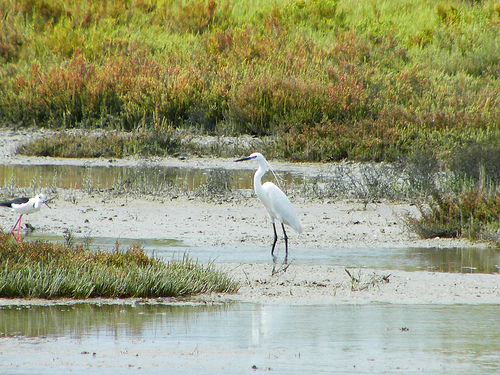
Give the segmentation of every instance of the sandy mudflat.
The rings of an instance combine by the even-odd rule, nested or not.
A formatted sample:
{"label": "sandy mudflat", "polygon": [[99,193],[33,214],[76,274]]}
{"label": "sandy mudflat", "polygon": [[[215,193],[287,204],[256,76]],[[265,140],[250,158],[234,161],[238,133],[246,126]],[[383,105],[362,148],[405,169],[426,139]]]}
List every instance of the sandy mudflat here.
{"label": "sandy mudflat", "polygon": [[[181,240],[188,247],[206,246],[257,247],[269,246],[272,239],[272,230],[265,210],[256,197],[243,197],[221,203],[204,202],[200,199],[181,196],[175,199],[160,199],[148,197],[131,197],[97,194],[92,197],[80,191],[68,191],[60,189],[51,210],[44,209],[26,219],[41,233],[61,236],[66,228],[78,236],[174,239]],[[241,290],[235,295],[201,296],[202,301],[223,301],[230,300],[294,304],[353,303],[381,302],[386,303],[421,303],[425,304],[454,303],[500,303],[500,275],[434,273],[430,272],[406,272],[395,270],[375,271],[367,269],[350,271],[357,277],[361,271],[361,284],[390,274],[388,282],[367,283],[361,290],[352,291],[349,278],[343,267],[309,266],[291,263],[285,271],[274,272],[268,250],[260,255],[270,263],[248,264],[218,264],[241,282]],[[300,236],[289,229],[290,253],[295,248],[307,248],[317,252],[324,249],[427,247],[474,247],[485,248],[486,244],[453,239],[439,239],[421,240],[406,230],[403,218],[408,213],[417,215],[417,209],[409,204],[384,202],[370,204],[348,201],[325,202],[305,200],[295,196],[292,200],[305,231]],[[30,164],[106,165],[110,162],[104,159],[86,160],[35,158],[20,157],[13,154],[15,145],[33,135],[29,132],[4,131],[0,132],[0,163],[15,165]],[[168,158],[154,161],[166,166],[243,168],[231,159],[188,157],[184,160]],[[270,161],[279,172],[289,170],[312,175],[320,172],[326,165],[274,163]],[[10,230],[17,217],[7,209],[0,212],[0,224],[4,231]],[[137,165],[145,160],[133,159],[113,161],[114,165]],[[2,301],[11,305],[17,301]]]}
{"label": "sandy mudflat", "polygon": [[[281,272],[271,277],[273,266],[258,264],[241,264],[239,265],[225,265],[227,269],[232,270],[242,286],[239,292],[233,296],[213,296],[212,300],[219,298],[265,303],[290,304],[312,304],[316,305],[350,303],[358,304],[371,303],[436,304],[452,304],[456,303],[467,304],[500,304],[500,280],[498,275],[454,274],[427,272],[408,272],[392,270],[349,270],[351,275],[359,279],[358,289],[352,291],[350,278],[342,267],[290,265],[286,272]],[[388,277],[388,282],[383,279]]]}

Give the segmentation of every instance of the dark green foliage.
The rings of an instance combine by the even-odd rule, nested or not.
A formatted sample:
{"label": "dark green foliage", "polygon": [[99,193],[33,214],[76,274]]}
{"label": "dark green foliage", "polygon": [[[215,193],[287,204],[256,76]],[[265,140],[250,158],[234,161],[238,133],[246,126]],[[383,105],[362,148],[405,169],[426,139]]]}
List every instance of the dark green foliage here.
{"label": "dark green foliage", "polygon": [[449,160],[449,168],[455,175],[458,179],[471,182],[477,184],[487,182],[496,185],[500,184],[500,144],[490,140],[486,140],[481,142],[470,141],[460,147],[458,147],[453,151]]}

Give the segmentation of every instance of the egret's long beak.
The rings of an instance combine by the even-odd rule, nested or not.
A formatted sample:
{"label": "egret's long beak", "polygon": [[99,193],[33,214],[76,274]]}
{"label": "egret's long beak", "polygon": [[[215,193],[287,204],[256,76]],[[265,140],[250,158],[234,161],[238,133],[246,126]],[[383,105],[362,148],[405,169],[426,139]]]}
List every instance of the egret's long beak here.
{"label": "egret's long beak", "polygon": [[55,197],[51,197],[53,198],[48,199],[42,202],[50,209],[52,208],[46,203],[49,202],[55,199]]}
{"label": "egret's long beak", "polygon": [[234,161],[237,162],[253,159],[254,157],[252,156],[248,156],[240,159],[238,159]]}

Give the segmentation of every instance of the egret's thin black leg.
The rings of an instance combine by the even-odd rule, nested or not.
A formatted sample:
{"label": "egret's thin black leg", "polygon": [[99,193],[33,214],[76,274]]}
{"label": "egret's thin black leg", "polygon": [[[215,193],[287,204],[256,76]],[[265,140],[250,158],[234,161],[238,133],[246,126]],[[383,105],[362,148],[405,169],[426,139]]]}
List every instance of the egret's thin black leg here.
{"label": "egret's thin black leg", "polygon": [[274,251],[276,243],[278,238],[276,230],[275,223],[273,222],[274,237],[274,241],[272,247],[271,254],[274,260]]}
{"label": "egret's thin black leg", "polygon": [[284,236],[285,246],[286,252],[285,259],[285,263],[287,263],[288,253],[288,238],[285,229],[283,222],[281,225],[283,230]]}

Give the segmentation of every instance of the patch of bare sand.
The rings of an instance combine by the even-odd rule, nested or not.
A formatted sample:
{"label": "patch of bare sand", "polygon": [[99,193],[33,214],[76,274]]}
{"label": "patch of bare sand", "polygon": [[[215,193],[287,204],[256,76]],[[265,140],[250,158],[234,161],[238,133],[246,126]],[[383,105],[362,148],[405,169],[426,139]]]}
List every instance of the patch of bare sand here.
{"label": "patch of bare sand", "polygon": [[[147,198],[113,197],[98,195],[91,197],[86,194],[61,190],[58,200],[51,203],[51,210],[45,207],[39,212],[23,218],[37,228],[37,232],[61,236],[67,228],[77,235],[88,235],[96,237],[176,239],[182,241],[187,247],[206,246],[266,246],[272,242],[272,229],[270,220],[259,200],[254,197],[240,199],[236,201],[216,204],[183,196],[176,199],[152,200]],[[380,203],[366,205],[345,201],[330,203],[294,201],[294,205],[305,231],[298,236],[292,229],[288,229],[291,253],[294,247],[302,247],[314,249],[338,248],[399,247],[484,247],[485,243],[473,243],[467,240],[439,238],[423,240],[405,230],[404,218],[407,213],[418,215],[416,207],[406,204]],[[7,231],[17,216],[5,209],[0,211],[0,225]]]}
{"label": "patch of bare sand", "polygon": [[500,279],[498,275],[475,274],[457,274],[426,272],[409,272],[394,270],[348,270],[359,281],[354,283],[342,267],[296,265],[291,263],[285,271],[276,271],[283,267],[264,264],[228,264],[219,266],[235,277],[242,284],[239,292],[234,295],[215,295],[202,297],[208,301],[239,301],[271,304],[308,304],[312,305],[331,304],[354,304],[377,303],[412,304],[500,304]]}

